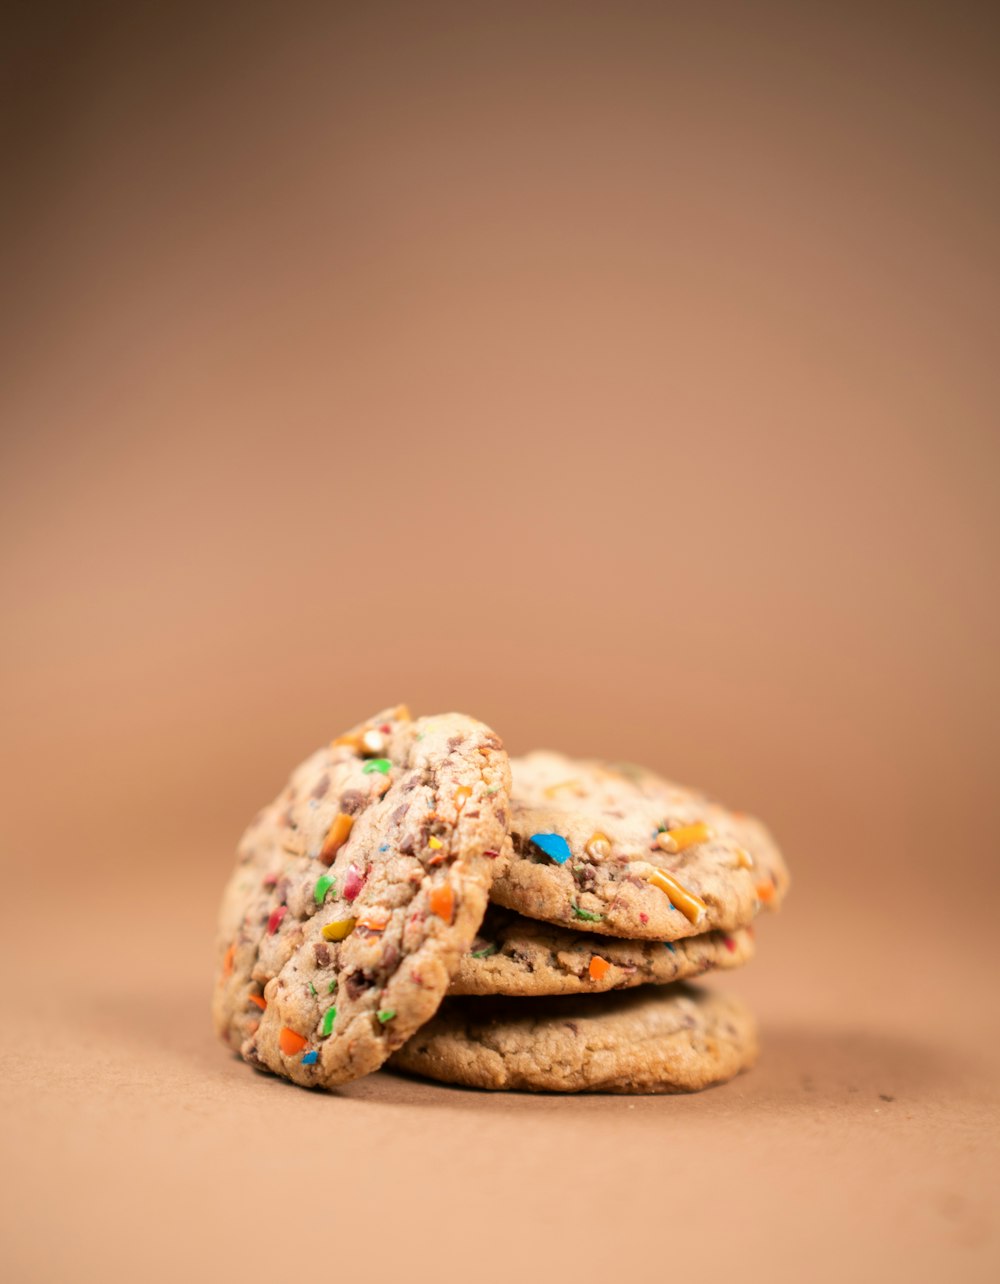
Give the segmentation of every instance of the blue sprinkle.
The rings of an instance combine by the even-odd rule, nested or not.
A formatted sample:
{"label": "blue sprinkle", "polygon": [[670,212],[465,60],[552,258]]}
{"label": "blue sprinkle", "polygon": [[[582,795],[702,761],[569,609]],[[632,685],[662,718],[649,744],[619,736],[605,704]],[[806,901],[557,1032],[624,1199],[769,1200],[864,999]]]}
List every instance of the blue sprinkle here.
{"label": "blue sprinkle", "polygon": [[530,842],[536,846],[546,855],[559,865],[563,865],[569,860],[572,853],[568,843],[565,838],[560,835],[552,833],[537,833],[530,836]]}
{"label": "blue sprinkle", "polygon": [[318,1059],[318,1051],[312,1050],[303,1054],[302,1059],[302,1064],[307,1065],[312,1065],[317,1063]]}
{"label": "blue sprinkle", "polygon": [[383,853],[389,850],[389,844],[381,844],[378,850]]}
{"label": "blue sprinkle", "polygon": [[676,953],[676,946],[672,942],[668,941],[663,943],[669,951],[670,950],[672,953]]}

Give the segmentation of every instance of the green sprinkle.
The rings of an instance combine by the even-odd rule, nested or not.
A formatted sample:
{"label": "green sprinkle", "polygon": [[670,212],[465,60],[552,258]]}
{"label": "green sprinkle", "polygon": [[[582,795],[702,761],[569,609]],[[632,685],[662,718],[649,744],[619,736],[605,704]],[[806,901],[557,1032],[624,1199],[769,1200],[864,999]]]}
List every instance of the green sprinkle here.
{"label": "green sprinkle", "polygon": [[323,875],[317,880],[314,890],[314,898],[317,905],[322,905],[327,893],[331,888],[335,888],[336,878],[329,875]]}
{"label": "green sprinkle", "polygon": [[495,786],[486,790],[485,792],[487,796],[492,796],[496,794],[499,790],[500,786]]}
{"label": "green sprinkle", "polygon": [[329,1037],[332,1032],[337,1013],[336,1007],[329,1007],[324,1015],[321,1030],[322,1037]]}
{"label": "green sprinkle", "polygon": [[328,986],[328,993],[335,993],[338,987],[338,982],[337,978],[332,979]]}
{"label": "green sprinkle", "polygon": [[312,981],[309,981],[309,987],[310,991],[313,996],[317,996],[318,992],[315,987]]}
{"label": "green sprinkle", "polygon": [[491,944],[483,949],[472,953],[471,957],[476,959],[489,957],[497,953],[498,947],[496,944]]}
{"label": "green sprinkle", "polygon": [[574,916],[587,921],[595,922],[602,921],[604,916],[600,914],[596,914],[580,908],[573,903],[572,908]]}
{"label": "green sprinkle", "polygon": [[370,774],[374,772],[378,772],[384,774],[389,774],[391,767],[391,761],[385,758],[375,758],[365,762],[362,770],[364,774]]}
{"label": "green sprinkle", "polygon": [[378,1011],[377,1016],[380,1023],[385,1024],[391,1020],[396,1016],[396,1011],[392,1009],[385,1009]]}

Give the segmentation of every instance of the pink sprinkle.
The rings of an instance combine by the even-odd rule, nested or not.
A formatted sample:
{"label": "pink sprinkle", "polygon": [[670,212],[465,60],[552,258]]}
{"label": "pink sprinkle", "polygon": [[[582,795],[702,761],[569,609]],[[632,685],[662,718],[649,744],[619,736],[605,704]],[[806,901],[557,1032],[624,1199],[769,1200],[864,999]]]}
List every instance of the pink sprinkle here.
{"label": "pink sprinkle", "polygon": [[388,734],[391,732],[391,728],[390,724],[386,723],[380,726],[379,730],[384,734]]}
{"label": "pink sprinkle", "polygon": [[263,886],[267,888],[271,888],[275,886],[278,880],[278,876],[275,874],[267,874],[263,880]]}
{"label": "pink sprinkle", "polygon": [[343,896],[348,901],[353,901],[359,894],[364,884],[364,880],[353,863],[348,868],[345,878],[343,890]]}
{"label": "pink sprinkle", "polygon": [[729,936],[724,937],[724,944],[729,952],[735,952],[736,946],[735,940]]}
{"label": "pink sprinkle", "polygon": [[645,913],[640,911],[640,920],[644,925],[648,923],[650,917]]}
{"label": "pink sprinkle", "polygon": [[268,920],[267,930],[269,935],[274,935],[287,912],[287,906],[282,905],[273,911]]}

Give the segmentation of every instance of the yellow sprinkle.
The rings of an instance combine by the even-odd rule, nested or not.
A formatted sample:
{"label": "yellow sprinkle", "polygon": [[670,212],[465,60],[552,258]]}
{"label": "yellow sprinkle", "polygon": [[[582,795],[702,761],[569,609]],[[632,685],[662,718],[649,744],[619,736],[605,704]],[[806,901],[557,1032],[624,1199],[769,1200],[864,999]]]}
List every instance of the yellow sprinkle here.
{"label": "yellow sprinkle", "polygon": [[752,855],[742,847],[735,847],[736,868],[751,869],[754,867],[754,861]]}
{"label": "yellow sprinkle", "polygon": [[435,850],[439,850],[444,846],[438,838],[431,836],[428,841],[428,845]]}
{"label": "yellow sprinkle", "polygon": [[693,924],[698,924],[704,917],[707,911],[707,907],[700,897],[682,886],[671,874],[661,870],[654,870],[648,877],[648,881],[666,894],[674,906]]}
{"label": "yellow sprinkle", "polygon": [[467,786],[459,786],[455,792],[455,801],[456,809],[460,811],[468,800],[472,793],[471,787]]}
{"label": "yellow sprinkle", "polygon": [[548,798],[554,798],[559,791],[576,788],[580,782],[576,779],[571,779],[554,784],[544,788],[543,793]]}
{"label": "yellow sprinkle", "polygon": [[656,839],[656,844],[661,850],[671,853],[681,852],[695,845],[708,842],[714,837],[714,830],[708,825],[702,822],[697,822],[659,833]]}
{"label": "yellow sprinkle", "polygon": [[590,837],[585,845],[584,852],[594,860],[604,860],[610,855],[611,847],[611,841],[605,833],[596,830]]}
{"label": "yellow sprinkle", "polygon": [[332,942],[338,942],[343,940],[353,932],[356,921],[353,917],[329,923],[323,927],[322,934],[325,940]]}

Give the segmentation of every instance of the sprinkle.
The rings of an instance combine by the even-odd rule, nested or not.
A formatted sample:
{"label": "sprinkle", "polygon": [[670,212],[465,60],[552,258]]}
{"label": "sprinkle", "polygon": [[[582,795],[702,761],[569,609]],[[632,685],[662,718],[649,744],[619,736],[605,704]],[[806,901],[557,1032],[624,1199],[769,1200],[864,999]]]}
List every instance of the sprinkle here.
{"label": "sprinkle", "polygon": [[391,762],[385,758],[374,758],[365,762],[362,770],[364,774],[379,773],[388,775],[391,769]]}
{"label": "sprinkle", "polygon": [[236,948],[235,944],[230,944],[225,953],[222,966],[222,972],[224,977],[228,977],[232,974],[234,967],[234,960]]}
{"label": "sprinkle", "polygon": [[388,852],[389,848],[389,844],[381,844],[378,849],[380,853]]}
{"label": "sprinkle", "polygon": [[656,846],[662,850],[671,853],[681,852],[693,846],[711,841],[714,837],[714,830],[708,825],[702,822],[698,822],[693,824],[683,825],[672,829],[659,832],[656,838]]}
{"label": "sprinkle", "polygon": [[758,899],[765,904],[769,904],[774,900],[775,890],[773,883],[767,882],[761,882],[755,889]]}
{"label": "sprinkle", "polygon": [[337,978],[333,978],[329,983],[327,992],[331,994],[336,992],[338,986],[338,982]]}
{"label": "sprinkle", "polygon": [[396,1010],[392,1009],[385,1009],[377,1011],[377,1018],[380,1023],[384,1025],[394,1018],[396,1015]]}
{"label": "sprinkle", "polygon": [[322,934],[325,940],[332,942],[338,942],[344,940],[354,929],[356,921],[354,917],[330,922],[322,928]]}
{"label": "sprinkle", "polygon": [[565,864],[571,856],[571,851],[568,843],[565,838],[560,835],[552,833],[536,833],[531,836],[529,841],[536,846],[546,855],[559,865]]}
{"label": "sprinkle", "polygon": [[672,941],[667,941],[663,943],[668,950],[672,953],[676,953],[677,951],[676,945]]}
{"label": "sprinkle", "polygon": [[335,877],[328,875],[323,875],[317,880],[314,890],[314,898],[317,905],[322,905],[327,893],[331,888],[335,888],[336,882]]}
{"label": "sprinkle", "polygon": [[306,1047],[307,1041],[304,1037],[287,1027],[282,1027],[279,1036],[279,1046],[282,1053],[288,1057],[296,1056]]}
{"label": "sprinkle", "polygon": [[345,746],[350,748],[356,752],[360,752],[361,744],[361,735],[357,732],[349,732],[335,738],[331,743],[331,748],[335,748]]}
{"label": "sprinkle", "polygon": [[360,892],[364,884],[365,879],[360,873],[356,866],[352,862],[349,866],[345,876],[343,893],[344,897],[347,901],[352,902]]}
{"label": "sprinkle", "polygon": [[330,865],[336,854],[346,842],[350,834],[354,821],[354,817],[341,811],[334,819],[327,832],[320,854],[320,858],[325,864]]}
{"label": "sprinkle", "polygon": [[456,789],[454,797],[457,811],[461,811],[465,804],[472,795],[472,789],[468,786],[461,786]]}
{"label": "sprinkle", "polygon": [[750,869],[754,867],[754,861],[752,855],[745,849],[741,847],[735,847],[736,868]]}
{"label": "sprinkle", "polygon": [[263,997],[261,995],[252,994],[248,995],[248,1000],[255,1005],[262,1011],[266,1010],[267,1004]]}
{"label": "sprinkle", "polygon": [[267,931],[268,935],[274,935],[277,931],[283,919],[287,913],[287,906],[282,905],[273,911],[269,917],[267,925]]}
{"label": "sprinkle", "polygon": [[499,851],[490,849],[483,852],[484,856],[490,859],[495,859],[499,857]]}
{"label": "sprinkle", "polygon": [[611,847],[611,841],[604,832],[597,831],[590,836],[583,850],[593,860],[604,860],[610,855]]}
{"label": "sprinkle", "polygon": [[571,906],[574,916],[585,921],[598,922],[603,920],[603,915],[594,913],[580,908],[575,903]]}
{"label": "sprinkle", "polygon": [[437,851],[442,849],[444,845],[437,837],[431,836],[428,841],[428,845],[434,850]]}
{"label": "sprinkle", "polygon": [[648,876],[648,881],[666,894],[674,907],[678,910],[693,924],[699,923],[704,917],[707,911],[707,907],[700,897],[688,890],[666,871],[655,869]]}
{"label": "sprinkle", "polygon": [[736,942],[730,935],[723,938],[725,946],[730,953],[736,952]]}
{"label": "sprinkle", "polygon": [[372,908],[357,918],[357,926],[372,932],[382,932],[388,924],[391,917],[390,911],[376,908]]}
{"label": "sprinkle", "polygon": [[546,797],[550,799],[554,798],[559,792],[563,790],[576,788],[580,782],[576,778],[559,782],[544,788],[543,792]]}
{"label": "sprinkle", "polygon": [[429,899],[429,905],[431,912],[446,922],[451,923],[454,905],[454,895],[450,883],[445,883],[432,889]]}
{"label": "sprinkle", "polygon": [[313,1065],[317,1063],[319,1054],[317,1050],[311,1050],[303,1055],[302,1060],[302,1065]]}
{"label": "sprinkle", "polygon": [[332,1006],[328,1008],[324,1015],[321,1027],[321,1033],[322,1037],[328,1037],[332,1034],[333,1027],[337,1014],[337,1008]]}
{"label": "sprinkle", "polygon": [[472,952],[471,957],[476,959],[487,958],[497,953],[498,947],[494,942],[486,947],[480,950]]}
{"label": "sprinkle", "polygon": [[493,797],[499,790],[500,786],[494,786],[489,788],[485,791],[487,796]]}
{"label": "sprinkle", "polygon": [[601,956],[595,955],[591,957],[588,970],[590,979],[595,982],[599,981],[603,978],[610,968],[610,963]]}
{"label": "sprinkle", "polygon": [[309,983],[309,990],[313,996],[317,996],[318,992],[313,982],[311,980]]}

